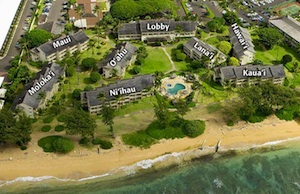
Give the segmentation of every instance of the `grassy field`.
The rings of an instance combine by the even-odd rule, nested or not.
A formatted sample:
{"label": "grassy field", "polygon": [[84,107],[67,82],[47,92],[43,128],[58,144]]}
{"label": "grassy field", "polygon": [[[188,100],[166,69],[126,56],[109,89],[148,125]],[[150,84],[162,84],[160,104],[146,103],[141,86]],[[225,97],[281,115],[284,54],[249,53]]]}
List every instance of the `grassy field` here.
{"label": "grassy field", "polygon": [[172,68],[172,66],[168,58],[161,48],[157,47],[147,47],[147,50],[149,54],[146,58],[144,64],[141,65],[142,70],[141,73],[142,74],[154,73],[155,71],[159,71],[166,72]]}
{"label": "grassy field", "polygon": [[136,102],[128,104],[128,105],[123,106],[119,109],[116,112],[116,116],[119,116],[129,114],[134,112],[146,110],[153,109],[153,104],[155,101],[155,97],[151,96],[151,97],[144,98]]}

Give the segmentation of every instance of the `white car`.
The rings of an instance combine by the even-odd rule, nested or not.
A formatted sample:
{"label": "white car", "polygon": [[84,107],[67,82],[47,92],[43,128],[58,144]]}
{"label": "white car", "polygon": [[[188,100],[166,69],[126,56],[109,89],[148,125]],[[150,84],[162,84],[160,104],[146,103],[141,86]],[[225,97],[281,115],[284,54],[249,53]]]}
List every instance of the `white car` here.
{"label": "white car", "polygon": [[28,31],[28,26],[27,28],[26,26],[22,28],[24,31]]}

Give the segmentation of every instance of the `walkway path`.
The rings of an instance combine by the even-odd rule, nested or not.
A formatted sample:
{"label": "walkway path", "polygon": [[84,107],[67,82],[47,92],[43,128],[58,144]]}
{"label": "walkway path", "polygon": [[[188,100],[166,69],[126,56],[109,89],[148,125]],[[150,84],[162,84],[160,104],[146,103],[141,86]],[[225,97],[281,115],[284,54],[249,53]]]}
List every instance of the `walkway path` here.
{"label": "walkway path", "polygon": [[165,74],[172,72],[173,71],[177,71],[177,69],[171,57],[168,52],[167,52],[165,47],[162,47],[162,49],[165,53],[167,56],[169,60],[172,65],[172,69],[164,73],[167,73]]}

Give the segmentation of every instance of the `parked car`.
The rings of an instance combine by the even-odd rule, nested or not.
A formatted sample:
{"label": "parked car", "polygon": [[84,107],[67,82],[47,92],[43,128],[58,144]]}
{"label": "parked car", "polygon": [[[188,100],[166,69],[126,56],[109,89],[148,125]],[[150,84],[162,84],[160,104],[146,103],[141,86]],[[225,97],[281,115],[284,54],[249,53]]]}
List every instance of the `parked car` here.
{"label": "parked car", "polygon": [[28,26],[27,28],[26,26],[22,28],[24,31],[28,31]]}

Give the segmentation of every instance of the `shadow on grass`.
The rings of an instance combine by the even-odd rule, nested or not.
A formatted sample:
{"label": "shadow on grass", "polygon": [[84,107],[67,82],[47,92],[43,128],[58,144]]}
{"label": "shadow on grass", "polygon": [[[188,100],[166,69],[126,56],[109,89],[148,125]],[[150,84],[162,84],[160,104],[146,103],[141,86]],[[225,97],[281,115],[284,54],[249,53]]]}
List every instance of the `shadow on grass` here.
{"label": "shadow on grass", "polygon": [[83,80],[85,84],[94,84],[94,83],[89,77],[85,77],[87,78],[83,78],[85,79]]}

